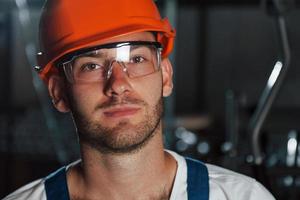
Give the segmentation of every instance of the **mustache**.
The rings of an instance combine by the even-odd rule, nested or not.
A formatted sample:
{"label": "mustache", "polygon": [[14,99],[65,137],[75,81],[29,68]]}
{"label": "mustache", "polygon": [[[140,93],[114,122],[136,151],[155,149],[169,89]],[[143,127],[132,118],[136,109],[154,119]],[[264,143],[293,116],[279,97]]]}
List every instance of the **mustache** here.
{"label": "mustache", "polygon": [[110,108],[114,106],[121,105],[146,105],[146,103],[142,100],[135,98],[126,96],[122,98],[118,98],[114,97],[100,104],[95,108],[98,109],[103,109]]}

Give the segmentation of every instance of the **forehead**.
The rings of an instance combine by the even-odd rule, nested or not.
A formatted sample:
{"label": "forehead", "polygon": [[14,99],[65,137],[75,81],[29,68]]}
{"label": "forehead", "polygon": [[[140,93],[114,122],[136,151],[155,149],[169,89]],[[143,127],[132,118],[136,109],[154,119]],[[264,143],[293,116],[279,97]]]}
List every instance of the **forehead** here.
{"label": "forehead", "polygon": [[100,45],[103,44],[119,42],[130,41],[154,41],[156,40],[154,34],[150,32],[139,32],[135,33],[132,33],[119,36],[115,36],[105,40],[101,41],[102,42],[98,44]]}

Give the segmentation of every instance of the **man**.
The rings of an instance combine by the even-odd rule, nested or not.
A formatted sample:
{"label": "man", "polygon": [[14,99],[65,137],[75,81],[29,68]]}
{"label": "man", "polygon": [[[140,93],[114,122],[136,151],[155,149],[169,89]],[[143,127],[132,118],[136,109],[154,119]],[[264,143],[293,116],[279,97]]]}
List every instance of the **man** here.
{"label": "man", "polygon": [[236,199],[274,199],[270,193],[261,185],[253,179],[221,168],[185,158],[171,151],[164,150],[162,135],[162,98],[168,96],[172,91],[172,66],[167,56],[171,52],[175,34],[167,20],[161,18],[155,5],[151,0],[49,0],[45,5],[41,19],[40,28],[41,53],[38,54],[39,74],[46,84],[55,107],[61,112],[71,112],[77,129],[81,151],[81,160],[62,168],[50,175],[25,186],[8,196],[5,200],[22,200],[26,199],[39,200],[98,200],[107,199],[117,200],[121,199],[156,200],[169,199],[173,200]]}

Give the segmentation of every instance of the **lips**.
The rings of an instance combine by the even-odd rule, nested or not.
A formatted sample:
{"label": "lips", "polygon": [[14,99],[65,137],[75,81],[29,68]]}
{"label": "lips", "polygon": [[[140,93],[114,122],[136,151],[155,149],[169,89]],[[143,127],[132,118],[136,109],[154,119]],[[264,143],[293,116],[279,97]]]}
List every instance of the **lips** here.
{"label": "lips", "polygon": [[114,118],[121,117],[129,117],[137,113],[140,109],[141,108],[135,107],[124,107],[126,106],[122,107],[111,108],[105,111],[104,110],[104,115],[107,117],[116,117]]}

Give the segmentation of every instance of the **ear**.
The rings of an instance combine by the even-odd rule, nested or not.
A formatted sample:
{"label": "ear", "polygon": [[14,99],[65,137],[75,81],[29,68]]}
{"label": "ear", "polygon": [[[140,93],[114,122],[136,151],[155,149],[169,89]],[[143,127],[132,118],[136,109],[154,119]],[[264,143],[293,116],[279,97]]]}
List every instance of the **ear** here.
{"label": "ear", "polygon": [[48,86],[48,91],[52,100],[52,102],[55,108],[59,111],[65,113],[70,111],[67,99],[65,87],[65,83],[62,77],[58,75],[51,75],[49,79]]}
{"label": "ear", "polygon": [[169,96],[172,92],[173,86],[173,79],[172,81],[173,74],[173,70],[172,65],[169,59],[167,58],[163,58],[161,64],[162,73],[163,83],[163,96],[165,97]]}

